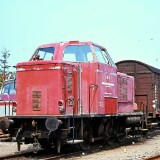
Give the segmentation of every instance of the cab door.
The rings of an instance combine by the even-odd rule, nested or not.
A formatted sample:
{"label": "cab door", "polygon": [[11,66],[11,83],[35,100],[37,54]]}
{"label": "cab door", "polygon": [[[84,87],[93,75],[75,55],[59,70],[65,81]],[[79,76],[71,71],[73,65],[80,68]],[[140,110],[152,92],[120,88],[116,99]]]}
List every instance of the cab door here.
{"label": "cab door", "polygon": [[106,114],[116,114],[117,112],[117,76],[116,71],[117,73],[117,69],[116,67],[106,50],[100,47],[96,46],[94,46],[94,51],[96,55],[97,60],[99,64],[98,66],[97,73],[98,80],[99,86],[99,113],[101,114],[105,113]]}

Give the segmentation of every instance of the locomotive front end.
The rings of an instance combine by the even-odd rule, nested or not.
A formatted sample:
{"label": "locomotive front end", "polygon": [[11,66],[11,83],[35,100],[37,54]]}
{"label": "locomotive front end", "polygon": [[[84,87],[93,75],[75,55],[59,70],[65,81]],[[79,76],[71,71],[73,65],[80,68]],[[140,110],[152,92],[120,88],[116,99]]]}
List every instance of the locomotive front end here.
{"label": "locomotive front end", "polygon": [[[25,137],[25,142],[28,143],[32,142],[34,139],[34,143],[39,142],[42,146],[46,144],[45,140],[49,139],[56,140],[59,138],[53,136],[57,135],[55,132],[59,132],[60,128],[62,127],[66,128],[69,122],[63,119],[68,115],[68,116],[73,114],[73,106],[75,95],[73,91],[74,89],[74,78],[76,75],[76,66],[70,64],[50,61],[32,61],[30,62],[20,63],[16,66],[17,70],[16,89],[17,87],[17,108],[16,115],[17,115],[14,119],[16,125],[20,127],[19,135],[17,138],[23,137]],[[51,146],[54,142],[50,142]],[[58,136],[61,138],[61,135]],[[14,128],[16,128],[13,124]]]}
{"label": "locomotive front end", "polygon": [[21,62],[16,65],[16,88],[17,106],[15,106],[16,115],[12,116],[2,117],[0,120],[0,128],[3,133],[9,133],[11,137],[15,137],[18,145],[18,150],[20,150],[20,145],[23,140],[26,144],[33,143],[36,150],[40,147],[38,146],[45,147],[57,146],[58,153],[60,150],[60,143],[63,138],[66,144],[67,139],[66,135],[70,134],[70,121],[68,117],[72,116],[78,112],[76,108],[77,104],[74,102],[78,95],[77,94],[77,65],[73,63],[67,62],[62,62],[61,57],[63,52],[59,50],[60,44],[61,43],[57,43],[39,47],[28,62]]}

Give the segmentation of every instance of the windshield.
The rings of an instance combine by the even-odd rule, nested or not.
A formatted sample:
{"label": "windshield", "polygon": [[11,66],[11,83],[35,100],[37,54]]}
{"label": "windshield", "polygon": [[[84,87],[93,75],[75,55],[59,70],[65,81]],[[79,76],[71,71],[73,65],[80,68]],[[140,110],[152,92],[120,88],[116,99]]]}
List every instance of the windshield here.
{"label": "windshield", "polygon": [[48,47],[46,48],[41,48],[37,49],[33,57],[33,60],[52,60],[54,55],[55,48],[53,47]]}
{"label": "windshield", "polygon": [[64,51],[64,54],[63,61],[67,61],[78,62],[85,62],[92,61],[93,59],[92,53],[90,47],[87,45],[70,45],[66,47]]}
{"label": "windshield", "polygon": [[10,95],[11,94],[15,94],[16,93],[14,85],[14,81],[8,83],[4,83],[4,85],[2,89],[2,94],[6,94]]}
{"label": "windshield", "polygon": [[116,66],[115,65],[113,61],[110,56],[106,50],[101,48],[97,46],[93,46],[94,48],[95,53],[98,61],[101,63],[108,64],[112,66]]}

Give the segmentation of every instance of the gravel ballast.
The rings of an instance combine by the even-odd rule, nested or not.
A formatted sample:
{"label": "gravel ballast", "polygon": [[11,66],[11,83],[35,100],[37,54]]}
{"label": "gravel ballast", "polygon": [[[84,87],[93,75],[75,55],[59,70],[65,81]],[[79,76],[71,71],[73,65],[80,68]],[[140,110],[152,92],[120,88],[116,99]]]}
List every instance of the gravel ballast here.
{"label": "gravel ballast", "polygon": [[[158,135],[153,136],[155,137],[150,137],[144,141],[145,140],[140,140],[137,142],[132,141],[132,142],[130,145],[118,147],[118,148],[102,150],[102,151],[87,155],[85,152],[82,152],[82,154],[80,157],[76,157],[70,158],[68,159],[75,159],[80,160],[78,159],[85,160],[141,160],[148,157],[155,155],[159,153],[160,155],[160,134]],[[12,154],[17,151],[17,144],[14,142],[0,142],[0,156],[3,156],[8,154]],[[31,148],[27,145],[22,145],[21,148],[22,150],[26,150],[27,148]]]}

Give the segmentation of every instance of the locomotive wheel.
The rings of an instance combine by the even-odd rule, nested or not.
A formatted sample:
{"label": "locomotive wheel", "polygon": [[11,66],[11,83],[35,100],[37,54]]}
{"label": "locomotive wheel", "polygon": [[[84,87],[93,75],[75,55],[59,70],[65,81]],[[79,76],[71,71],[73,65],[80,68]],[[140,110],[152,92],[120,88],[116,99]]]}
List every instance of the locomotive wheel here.
{"label": "locomotive wheel", "polygon": [[90,149],[90,142],[83,142],[79,144],[79,147],[84,151],[86,151]]}
{"label": "locomotive wheel", "polygon": [[52,147],[51,143],[50,143],[46,140],[42,140],[40,139],[39,141],[41,148],[46,149],[50,149]]}
{"label": "locomotive wheel", "polygon": [[[80,149],[83,149],[81,150],[86,151],[90,149],[90,126],[86,125],[84,128],[83,134],[83,139],[84,141],[83,142],[78,144],[78,147],[80,147]],[[81,136],[81,132],[79,129],[79,137],[81,137],[82,135]]]}
{"label": "locomotive wheel", "polygon": [[114,132],[113,128],[109,128],[107,133],[105,139],[108,145],[113,145],[113,144],[115,140]]}
{"label": "locomotive wheel", "polygon": [[123,133],[118,133],[117,136],[117,141],[120,143],[124,142],[125,138],[125,134]]}
{"label": "locomotive wheel", "polygon": [[121,127],[118,128],[118,131],[116,137],[118,142],[121,143],[125,140],[125,128],[121,126]]}
{"label": "locomotive wheel", "polygon": [[109,121],[106,126],[105,132],[105,136],[104,139],[105,137],[105,142],[109,145],[114,145],[112,144],[116,141],[115,140],[114,128],[111,121]]}

